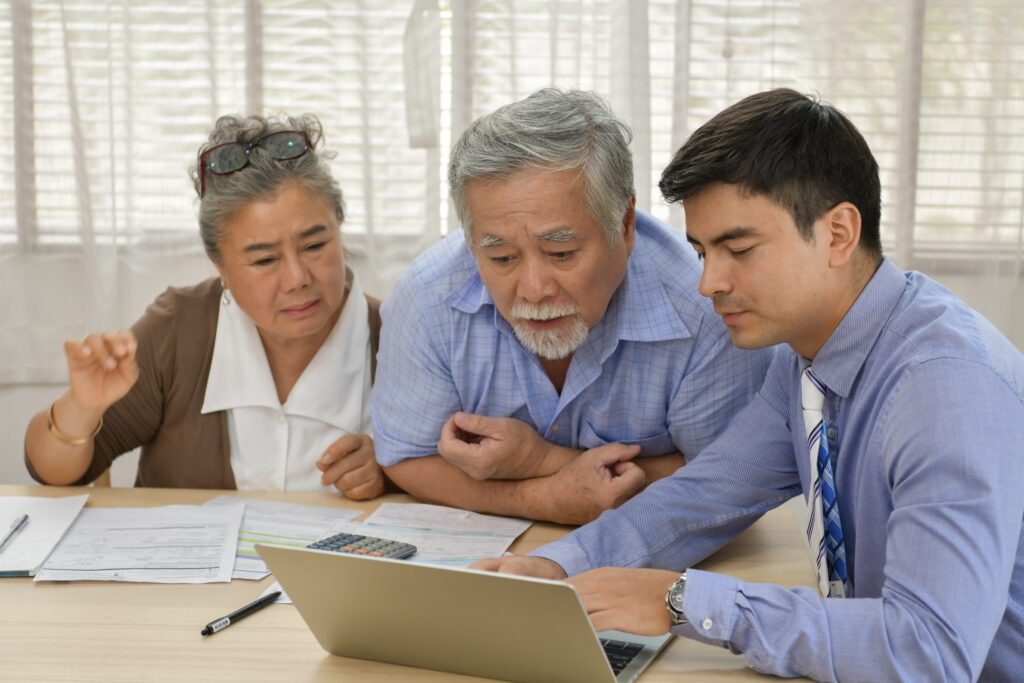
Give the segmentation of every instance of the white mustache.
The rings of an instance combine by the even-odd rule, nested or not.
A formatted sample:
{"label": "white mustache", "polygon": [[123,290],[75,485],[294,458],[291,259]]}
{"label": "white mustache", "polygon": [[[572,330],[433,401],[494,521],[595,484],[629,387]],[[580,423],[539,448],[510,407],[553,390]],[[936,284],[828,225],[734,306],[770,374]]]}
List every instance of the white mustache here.
{"label": "white mustache", "polygon": [[579,314],[579,307],[570,302],[549,304],[544,303],[536,304],[525,302],[516,303],[511,312],[513,317],[526,320],[549,320],[561,317],[575,315]]}

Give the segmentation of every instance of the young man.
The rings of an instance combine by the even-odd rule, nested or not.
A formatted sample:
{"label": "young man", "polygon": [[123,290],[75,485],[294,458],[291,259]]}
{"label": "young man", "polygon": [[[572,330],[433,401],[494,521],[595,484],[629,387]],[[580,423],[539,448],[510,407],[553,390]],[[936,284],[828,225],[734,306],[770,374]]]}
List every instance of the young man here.
{"label": "young man", "polygon": [[[699,291],[712,300],[737,346],[747,349],[782,343],[759,394],[700,458],[620,507],[528,557],[485,560],[482,568],[557,578],[572,576],[597,628],[649,633],[672,632],[739,651],[758,672],[830,680],[1020,680],[1024,675],[1024,357],[988,323],[945,289],[917,272],[902,272],[881,255],[879,233],[880,193],[876,163],[861,135],[839,111],[789,90],[775,90],[750,96],[717,115],[689,139],[663,174],[661,188],[668,200],[684,202],[688,238],[705,262]],[[819,591],[745,582],[688,568],[730,540],[766,511],[802,491],[808,503],[807,531],[818,556]]]}
{"label": "young man", "polygon": [[449,173],[451,195],[463,227],[419,257],[397,283],[382,307],[383,324],[377,375],[372,399],[376,456],[395,483],[422,500],[493,513],[580,524],[623,502],[651,481],[669,475],[702,450],[754,396],[769,364],[768,352],[737,350],[707,300],[697,294],[700,264],[678,232],[635,209],[629,129],[593,93],[545,89],[475,120],[452,149]]}

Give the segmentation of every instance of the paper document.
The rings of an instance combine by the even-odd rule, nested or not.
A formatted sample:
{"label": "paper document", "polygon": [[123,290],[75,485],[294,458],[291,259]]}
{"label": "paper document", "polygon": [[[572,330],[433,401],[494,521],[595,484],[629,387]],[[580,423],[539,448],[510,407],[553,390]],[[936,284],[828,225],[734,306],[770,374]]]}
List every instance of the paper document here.
{"label": "paper document", "polygon": [[6,532],[14,519],[24,514],[30,515],[26,525],[9,543],[0,555],[0,576],[27,576],[34,575],[67,531],[81,511],[88,498],[88,494],[55,498],[46,497],[18,496],[0,497],[0,531]]}
{"label": "paper document", "polygon": [[524,519],[483,514],[457,508],[427,504],[382,503],[370,516],[365,523],[369,525],[393,527],[458,534],[491,535],[509,538],[509,543],[531,526],[532,522]]}
{"label": "paper document", "polygon": [[[524,519],[487,515],[450,507],[425,504],[382,503],[363,524],[341,519],[335,521],[323,535],[325,537],[340,533],[351,533],[411,543],[417,547],[417,551],[408,561],[451,566],[465,567],[478,560],[502,555],[519,535],[528,529],[532,522]],[[283,592],[276,602],[289,604],[292,600]],[[283,588],[276,581],[263,595]]]}
{"label": "paper document", "polygon": [[323,537],[334,522],[340,519],[351,520],[363,513],[359,510],[269,501],[225,495],[207,501],[204,506],[245,503],[245,510],[238,539],[234,563],[233,578],[250,579],[261,579],[270,573],[263,561],[255,551],[255,544],[303,547]]}
{"label": "paper document", "polygon": [[498,535],[440,531],[432,531],[395,527],[383,527],[344,521],[339,521],[332,526],[327,535],[331,535],[344,532],[371,536],[410,543],[417,547],[416,553],[407,559],[418,562],[456,566],[467,566],[480,559],[499,556],[508,548],[515,539],[513,535]]}
{"label": "paper document", "polygon": [[242,502],[235,505],[198,506],[181,505],[145,508],[119,508],[85,509],[59,545],[36,575],[36,581],[57,580],[104,580],[133,582],[188,583],[226,582],[231,580],[236,544],[244,508]]}
{"label": "paper document", "polygon": [[467,566],[480,559],[501,555],[521,533],[528,529],[532,522],[524,519],[487,515],[456,508],[426,504],[383,503],[360,525],[336,523],[329,533],[349,532],[406,542],[418,546],[412,561],[459,566]]}

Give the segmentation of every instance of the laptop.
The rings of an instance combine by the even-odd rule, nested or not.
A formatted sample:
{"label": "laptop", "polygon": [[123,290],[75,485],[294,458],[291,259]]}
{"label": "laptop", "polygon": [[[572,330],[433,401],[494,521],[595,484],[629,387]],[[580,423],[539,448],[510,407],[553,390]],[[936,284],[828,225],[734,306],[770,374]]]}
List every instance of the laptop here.
{"label": "laptop", "polygon": [[[256,545],[256,549],[276,577],[323,648],[336,655],[510,681],[582,683],[635,681],[672,636],[645,637],[613,631],[601,632],[601,639],[611,642],[608,656],[573,586],[563,582],[312,549]],[[637,654],[626,664],[627,655],[635,650]]]}

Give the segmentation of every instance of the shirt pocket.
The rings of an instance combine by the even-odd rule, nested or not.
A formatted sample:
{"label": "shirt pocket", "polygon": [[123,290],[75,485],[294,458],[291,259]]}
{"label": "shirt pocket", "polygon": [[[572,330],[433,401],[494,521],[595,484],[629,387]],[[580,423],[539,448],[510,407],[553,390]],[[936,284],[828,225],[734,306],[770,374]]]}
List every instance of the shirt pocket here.
{"label": "shirt pocket", "polygon": [[607,437],[598,432],[586,419],[582,419],[579,437],[579,448],[590,449],[616,442],[641,446],[640,456],[654,456],[668,454],[678,451],[669,432],[663,432],[641,438],[617,438]]}

